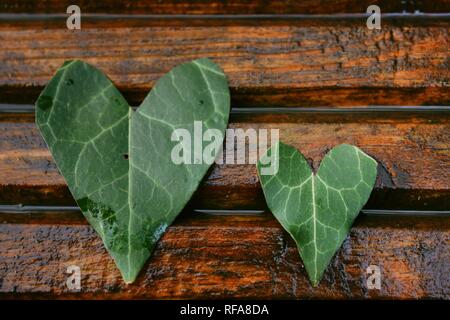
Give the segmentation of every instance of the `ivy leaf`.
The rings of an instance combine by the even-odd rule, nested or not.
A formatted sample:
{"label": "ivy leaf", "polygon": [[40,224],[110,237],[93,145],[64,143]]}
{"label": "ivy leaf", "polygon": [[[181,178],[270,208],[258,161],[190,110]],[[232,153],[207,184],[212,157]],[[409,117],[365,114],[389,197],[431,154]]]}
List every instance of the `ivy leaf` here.
{"label": "ivy leaf", "polygon": [[59,168],[84,215],[100,236],[127,283],[133,282],[143,265],[151,254],[157,241],[190,199],[211,163],[185,164],[175,164],[171,158],[171,151],[178,142],[172,141],[171,137],[175,129],[184,128],[193,136],[198,136],[198,132],[194,133],[194,121],[202,121],[201,131],[212,127],[223,134],[228,122],[230,99],[226,77],[221,69],[208,59],[200,59],[176,67],[159,79],[136,112],[131,109],[121,94],[103,73],[86,63],[79,61],[66,62],[58,71],[41,94],[36,103],[36,122]]}
{"label": "ivy leaf", "polygon": [[[355,219],[368,199],[373,188],[377,173],[377,162],[357,147],[345,144],[334,147],[323,159],[316,175],[302,154],[294,148],[279,141],[278,145],[272,146],[260,160],[257,165],[260,180],[268,206],[282,226],[292,237],[296,243],[310,280],[313,286],[317,286],[328,264],[348,234]],[[273,175],[264,175],[260,172],[271,160],[278,161],[279,171]]]}

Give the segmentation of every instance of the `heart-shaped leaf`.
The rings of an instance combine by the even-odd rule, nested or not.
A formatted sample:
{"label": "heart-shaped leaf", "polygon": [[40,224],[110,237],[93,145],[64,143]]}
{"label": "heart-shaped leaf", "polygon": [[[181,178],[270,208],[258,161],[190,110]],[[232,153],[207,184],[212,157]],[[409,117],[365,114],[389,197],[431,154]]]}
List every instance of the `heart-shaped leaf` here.
{"label": "heart-shaped leaf", "polygon": [[[294,148],[281,142],[276,145],[272,146],[257,164],[261,184],[269,208],[283,227],[292,237],[296,243],[309,277],[313,285],[317,285],[332,257],[339,248],[349,232],[353,222],[368,199],[374,185],[377,173],[377,162],[355,146],[344,144],[334,147],[324,158],[316,175],[302,155]],[[260,170],[270,164],[270,159],[278,162],[278,172],[273,175],[262,175]]]}
{"label": "heart-shaped leaf", "polygon": [[[186,129],[193,137],[200,135],[193,121],[201,121],[200,130],[211,128],[219,130],[222,136],[227,126],[230,104],[229,91],[225,75],[221,69],[208,59],[200,59],[176,67],[160,78],[136,112],[132,110],[115,86],[103,73],[86,63],[79,61],[66,62],[57,72],[38,99],[36,105],[36,122],[72,194],[89,222],[99,234],[127,283],[133,282],[145,262],[151,254],[157,241],[190,199],[211,163],[177,164],[171,160],[172,148],[179,142],[172,141],[172,135],[176,129]],[[199,155],[197,146],[193,153],[197,159]]]}

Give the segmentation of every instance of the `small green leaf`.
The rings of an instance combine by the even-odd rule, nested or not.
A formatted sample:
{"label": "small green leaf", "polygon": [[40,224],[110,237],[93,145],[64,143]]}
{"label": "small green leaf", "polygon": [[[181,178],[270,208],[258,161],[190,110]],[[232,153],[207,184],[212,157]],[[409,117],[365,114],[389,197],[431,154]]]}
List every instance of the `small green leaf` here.
{"label": "small green leaf", "polygon": [[[328,264],[348,234],[355,219],[368,199],[373,188],[377,173],[377,162],[355,146],[344,144],[334,147],[324,158],[316,175],[302,154],[292,147],[280,142],[278,145],[272,146],[260,160],[257,165],[260,180],[268,206],[282,226],[292,237],[295,241],[313,287],[318,284]],[[275,175],[261,175],[261,169],[270,164],[271,155],[274,162],[278,160],[279,169]]]}
{"label": "small green leaf", "polygon": [[189,164],[175,164],[171,158],[171,151],[178,142],[171,141],[171,136],[175,129],[185,128],[194,137],[194,121],[202,121],[203,130],[211,128],[219,130],[223,135],[228,122],[230,99],[227,81],[223,71],[209,59],[200,59],[178,66],[160,78],[136,112],[131,109],[121,94],[103,73],[86,63],[79,61],[67,62],[61,67],[41,94],[36,103],[36,122],[71,192],[87,219],[101,237],[107,249],[114,259],[126,283],[133,282],[145,262],[151,254],[157,241],[190,199],[211,163]]}

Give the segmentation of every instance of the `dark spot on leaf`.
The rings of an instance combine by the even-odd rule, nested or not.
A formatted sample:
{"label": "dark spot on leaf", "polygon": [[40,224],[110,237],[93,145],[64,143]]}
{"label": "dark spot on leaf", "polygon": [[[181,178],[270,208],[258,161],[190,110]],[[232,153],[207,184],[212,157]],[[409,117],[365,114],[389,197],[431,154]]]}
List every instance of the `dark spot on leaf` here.
{"label": "dark spot on leaf", "polygon": [[37,106],[39,109],[46,110],[52,107],[53,103],[53,98],[49,96],[40,96],[37,102]]}
{"label": "dark spot on leaf", "polygon": [[124,154],[123,157],[126,161],[127,160],[129,159],[129,155],[128,154]]}
{"label": "dark spot on leaf", "polygon": [[73,79],[69,79],[65,81],[66,85],[68,85],[69,86],[74,84],[74,83]]}
{"label": "dark spot on leaf", "polygon": [[84,212],[89,211],[91,214],[93,218],[100,219],[100,220],[111,219],[115,214],[113,210],[109,207],[105,205],[95,202],[90,199],[86,197],[80,199],[78,199],[77,202],[80,207]]}
{"label": "dark spot on leaf", "polygon": [[199,105],[203,105],[204,104],[204,100],[199,100]]}
{"label": "dark spot on leaf", "polygon": [[108,236],[104,239],[105,245],[108,249],[113,250],[119,252],[123,252],[128,248],[123,245],[127,243],[127,234],[121,230],[120,231],[117,223],[116,212],[110,207],[102,203],[96,202],[86,197],[75,200],[78,204],[81,209],[87,216],[89,220],[94,219],[94,221],[102,221],[104,230],[102,231]]}

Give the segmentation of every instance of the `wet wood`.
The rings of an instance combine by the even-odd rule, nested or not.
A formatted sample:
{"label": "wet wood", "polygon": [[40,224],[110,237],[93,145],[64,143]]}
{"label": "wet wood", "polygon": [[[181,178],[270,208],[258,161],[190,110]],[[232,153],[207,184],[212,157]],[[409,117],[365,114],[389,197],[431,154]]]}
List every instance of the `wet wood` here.
{"label": "wet wood", "polygon": [[[448,200],[450,196],[450,186],[448,177],[450,149],[450,121],[447,113],[343,113],[312,113],[291,114],[233,114],[228,128],[255,129],[279,129],[281,140],[298,148],[316,169],[324,155],[334,146],[341,143],[349,143],[358,146],[378,161],[379,165],[376,186],[366,207],[378,209],[448,209]],[[33,115],[9,115],[3,114],[0,118],[0,151],[0,204],[31,204],[74,205],[74,201],[47,148],[34,123]],[[254,164],[248,164],[249,157],[245,165],[230,164],[214,165],[190,203],[196,208],[211,209],[256,209],[265,208],[265,204]],[[243,146],[235,145],[236,149],[242,151]]]}
{"label": "wet wood", "polygon": [[[393,12],[397,13],[418,11],[423,12],[450,12],[450,4],[448,0],[431,1],[421,0],[417,1],[385,0],[342,0],[338,1],[332,0],[323,0],[319,1],[313,0],[294,1],[282,0],[269,1],[265,0],[211,0],[168,0],[160,1],[156,0],[124,1],[91,1],[84,0],[75,2],[84,13],[125,14],[241,14],[325,14],[348,13],[365,13],[368,6],[374,4],[379,6],[384,13]],[[65,13],[67,7],[74,3],[70,1],[49,0],[51,1],[27,0],[16,1],[10,0],[3,0],[0,6],[0,12],[5,13]]]}
{"label": "wet wood", "polygon": [[157,79],[176,65],[200,57],[209,57],[222,66],[229,79],[233,104],[239,106],[335,106],[380,105],[450,105],[448,51],[449,43],[448,24],[444,18],[430,25],[405,25],[396,21],[386,22],[380,31],[372,31],[365,27],[365,19],[340,22],[332,19],[309,22],[287,20],[284,25],[269,22],[255,25],[226,25],[217,24],[196,26],[194,21],[188,20],[177,26],[152,24],[152,20],[96,20],[90,24],[86,22],[81,30],[70,32],[65,28],[65,19],[58,21],[49,21],[26,23],[0,23],[0,40],[2,47],[0,55],[0,100],[4,103],[33,103],[41,90],[64,60],[82,59],[97,66],[109,76],[132,104],[139,104]]}
{"label": "wet wood", "polygon": [[[182,215],[165,234],[135,283],[128,286],[124,284],[116,267],[92,228],[81,221],[65,222],[57,224],[43,222],[38,224],[10,220],[0,212],[0,298],[159,298],[264,298],[268,299],[291,298],[329,298],[333,299],[352,298],[393,298],[406,299],[431,298],[450,299],[448,268],[450,261],[450,218],[439,217],[435,218],[362,217],[358,219],[349,236],[327,270],[323,279],[317,288],[311,288],[294,243],[270,214],[255,216],[210,216]],[[66,268],[72,264],[81,268],[81,292],[71,292],[66,286]],[[381,290],[369,290],[366,283],[368,275],[365,271],[369,265],[379,266],[381,271]]]}
{"label": "wet wood", "polygon": [[[97,66],[111,78],[132,105],[138,105],[159,77],[178,64],[200,57],[209,57],[222,66],[229,79],[233,107],[312,107],[351,108],[353,112],[327,113],[270,113],[232,114],[229,127],[247,129],[279,129],[281,139],[301,150],[316,170],[327,151],[341,142],[359,146],[379,162],[376,186],[366,207],[372,209],[448,210],[450,195],[450,119],[448,112],[364,112],[354,107],[413,105],[425,110],[434,105],[450,106],[449,25],[448,16],[417,15],[406,17],[383,18],[381,31],[368,31],[364,18],[344,14],[364,14],[369,3],[379,5],[383,13],[415,12],[450,13],[450,1],[327,0],[315,1],[259,0],[77,1],[83,14],[107,14],[103,17],[85,15],[82,20],[82,31],[66,30],[66,11],[69,1],[5,0],[0,3],[0,103],[32,104],[58,67],[66,60],[82,59]],[[348,237],[328,268],[318,288],[311,288],[294,243],[270,213],[255,215],[209,215],[197,213],[191,209],[267,209],[253,164],[239,165],[214,165],[186,209],[163,236],[135,284],[126,286],[100,239],[79,212],[0,213],[0,299],[36,298],[77,299],[177,298],[330,299],[367,298],[408,299],[429,298],[450,299],[450,217],[386,216],[359,216]],[[76,205],[35,125],[33,115],[0,114],[0,204]],[[80,266],[82,277],[80,292],[70,291],[66,286],[69,265]],[[381,290],[367,289],[367,268],[370,264],[381,268]],[[269,17],[238,17],[229,15],[274,15]],[[330,17],[288,16],[324,14]],[[25,18],[15,13],[32,13]],[[112,14],[131,15],[116,18]]]}

